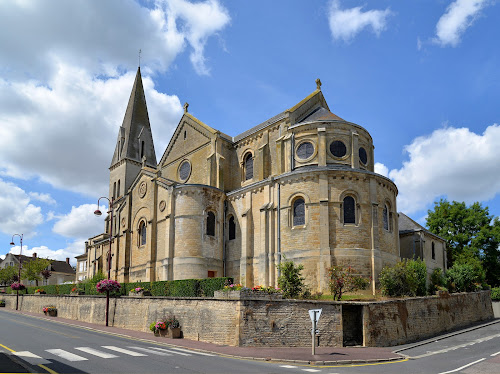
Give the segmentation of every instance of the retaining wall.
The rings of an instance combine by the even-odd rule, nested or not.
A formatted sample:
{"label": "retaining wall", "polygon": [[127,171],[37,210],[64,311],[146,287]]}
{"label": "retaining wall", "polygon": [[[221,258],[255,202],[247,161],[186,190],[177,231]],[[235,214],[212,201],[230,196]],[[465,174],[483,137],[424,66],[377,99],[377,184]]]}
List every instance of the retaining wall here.
{"label": "retaining wall", "polygon": [[[390,346],[414,341],[494,318],[489,290],[480,292],[428,297],[413,298],[374,302],[343,302],[299,300],[270,300],[262,299],[240,300],[205,298],[131,297],[110,298],[109,326],[149,332],[149,324],[157,319],[174,315],[179,319],[185,338],[234,346],[305,347],[311,344],[309,309],[323,309],[318,326],[320,333],[320,346],[341,347],[345,337],[357,336],[351,331],[342,330],[359,328],[364,346]],[[20,300],[20,310],[41,313],[44,306],[53,305],[57,307],[59,317],[105,325],[105,297],[94,296],[21,295]],[[343,324],[342,308],[347,305],[346,312],[360,308],[362,315],[362,327],[351,323]],[[5,295],[6,308],[15,309],[16,295]],[[348,321],[349,315],[344,312],[344,318]]]}

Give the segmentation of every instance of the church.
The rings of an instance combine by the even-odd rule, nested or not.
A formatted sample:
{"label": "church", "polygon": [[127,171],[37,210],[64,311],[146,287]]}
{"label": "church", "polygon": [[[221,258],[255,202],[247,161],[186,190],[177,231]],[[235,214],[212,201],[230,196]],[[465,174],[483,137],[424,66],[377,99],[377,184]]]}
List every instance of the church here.
{"label": "church", "polygon": [[[374,291],[381,268],[394,264],[401,259],[400,238],[396,205],[397,187],[390,179],[374,172],[374,149],[372,137],[362,126],[345,120],[332,113],[322,93],[320,79],[316,80],[316,89],[301,101],[271,118],[234,137],[214,129],[189,113],[188,104],[184,104],[184,113],[161,159],[157,162],[140,69],[138,69],[123,122],[120,128],[110,167],[109,199],[113,203],[106,219],[105,232],[91,238],[86,243],[85,254],[78,257],[77,281],[90,277],[100,270],[106,274],[110,234],[112,238],[111,251],[111,277],[121,282],[171,280],[228,276],[246,286],[276,286],[279,275],[278,265],[286,259],[305,266],[302,275],[313,292],[328,292],[328,268],[334,265],[352,266],[357,273],[371,279]],[[441,245],[427,269],[445,266],[445,246]]]}

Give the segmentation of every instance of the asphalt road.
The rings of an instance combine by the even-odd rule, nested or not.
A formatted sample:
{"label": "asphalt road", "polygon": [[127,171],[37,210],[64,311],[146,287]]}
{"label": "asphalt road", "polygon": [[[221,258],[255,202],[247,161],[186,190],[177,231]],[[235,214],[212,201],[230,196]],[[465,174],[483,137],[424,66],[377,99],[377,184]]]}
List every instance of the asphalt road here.
{"label": "asphalt road", "polygon": [[[380,363],[337,367],[288,364],[238,359],[182,349],[156,342],[125,337],[60,323],[56,321],[6,312],[0,310],[0,373],[17,373],[22,372],[59,374],[78,373],[101,374],[110,373],[139,373],[143,374],[166,373],[325,373],[429,373],[440,374],[463,373],[471,374],[480,373],[500,373],[500,323],[494,324],[461,334],[430,342],[424,345],[399,347],[407,349],[401,351],[410,358],[402,362]],[[24,365],[14,366],[6,355],[12,355]]]}

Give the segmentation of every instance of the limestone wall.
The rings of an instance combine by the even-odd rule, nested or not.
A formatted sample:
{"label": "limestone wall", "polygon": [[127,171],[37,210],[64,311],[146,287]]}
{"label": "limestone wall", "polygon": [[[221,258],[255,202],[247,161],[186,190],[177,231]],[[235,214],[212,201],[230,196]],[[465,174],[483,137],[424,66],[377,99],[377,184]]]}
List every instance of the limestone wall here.
{"label": "limestone wall", "polygon": [[[306,347],[311,345],[309,309],[323,309],[318,327],[320,334],[320,346],[341,347],[346,338],[357,335],[352,331],[343,331],[344,328],[362,329],[363,346],[389,346],[406,343],[433,336],[478,322],[493,319],[493,314],[490,291],[483,291],[475,293],[453,294],[446,297],[425,297],[376,302],[347,302],[249,299],[243,300],[201,298],[131,297],[111,298],[109,325],[139,331],[147,331],[150,323],[160,318],[175,315],[180,321],[184,338],[235,346]],[[59,317],[105,325],[105,297],[95,296],[22,295],[20,299],[21,310],[40,314],[44,306],[53,305],[57,308]],[[362,307],[362,328],[342,321],[349,318],[348,312]],[[15,309],[16,295],[5,295],[1,298],[6,300],[6,308]]]}

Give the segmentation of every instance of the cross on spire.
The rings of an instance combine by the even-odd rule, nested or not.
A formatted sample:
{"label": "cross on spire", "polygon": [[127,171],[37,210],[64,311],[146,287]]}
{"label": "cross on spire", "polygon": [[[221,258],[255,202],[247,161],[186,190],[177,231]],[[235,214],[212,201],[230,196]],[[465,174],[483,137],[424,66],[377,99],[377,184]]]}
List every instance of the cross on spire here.
{"label": "cross on spire", "polygon": [[183,107],[184,109],[184,113],[187,113],[188,111],[189,104],[186,102]]}
{"label": "cross on spire", "polygon": [[316,82],[317,88],[317,90],[321,90],[321,86],[322,84],[320,79],[318,77],[315,82]]}

